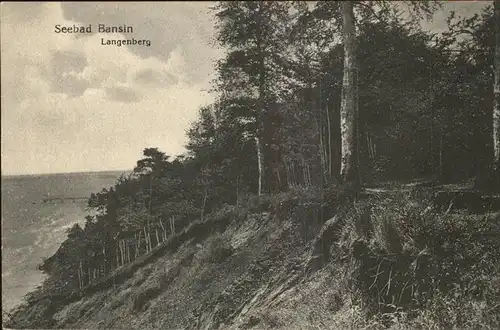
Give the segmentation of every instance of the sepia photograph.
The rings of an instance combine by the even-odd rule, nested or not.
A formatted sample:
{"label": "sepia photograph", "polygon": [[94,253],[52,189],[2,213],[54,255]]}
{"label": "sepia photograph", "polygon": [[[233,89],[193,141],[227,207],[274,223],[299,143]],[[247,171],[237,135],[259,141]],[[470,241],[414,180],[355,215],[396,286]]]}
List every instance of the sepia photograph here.
{"label": "sepia photograph", "polygon": [[231,1],[1,2],[1,149],[2,329],[305,329],[426,329],[500,329],[500,0],[486,1]]}

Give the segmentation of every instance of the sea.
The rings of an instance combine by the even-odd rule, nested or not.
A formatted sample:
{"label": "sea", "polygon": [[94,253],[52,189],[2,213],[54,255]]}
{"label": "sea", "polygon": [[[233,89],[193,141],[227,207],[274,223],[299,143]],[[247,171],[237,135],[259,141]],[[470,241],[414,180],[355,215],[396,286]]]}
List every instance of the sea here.
{"label": "sea", "polygon": [[115,171],[111,172],[97,172],[10,176],[1,176],[1,229],[2,273],[2,311],[9,311],[22,302],[25,295],[43,282],[44,276],[38,269],[38,265],[46,258],[56,252],[60,245],[67,237],[67,229],[77,223],[83,226],[87,213],[87,200],[91,193],[113,186],[124,171]]}

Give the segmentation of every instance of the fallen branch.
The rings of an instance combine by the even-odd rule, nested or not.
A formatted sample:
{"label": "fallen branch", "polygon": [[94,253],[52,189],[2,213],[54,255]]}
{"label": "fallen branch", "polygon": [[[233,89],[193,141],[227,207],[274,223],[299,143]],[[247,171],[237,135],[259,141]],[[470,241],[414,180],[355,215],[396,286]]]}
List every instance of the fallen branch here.
{"label": "fallen branch", "polygon": [[454,205],[453,200],[452,200],[449,205],[445,213],[444,214],[445,216],[449,214],[453,206]]}

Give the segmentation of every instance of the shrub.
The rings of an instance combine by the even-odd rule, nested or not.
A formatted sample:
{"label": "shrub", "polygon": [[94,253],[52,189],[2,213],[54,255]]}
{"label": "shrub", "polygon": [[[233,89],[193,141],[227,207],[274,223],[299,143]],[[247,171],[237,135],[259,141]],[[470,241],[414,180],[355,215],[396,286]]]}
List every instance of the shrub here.
{"label": "shrub", "polygon": [[234,251],[232,247],[226,239],[222,235],[216,237],[212,240],[207,248],[208,250],[208,261],[211,263],[218,264],[223,262],[232,255]]}
{"label": "shrub", "polygon": [[[476,328],[500,326],[498,317],[492,317],[481,311],[492,310],[500,303],[500,286],[492,286],[492,282],[498,283],[498,273],[500,273],[500,219],[499,214],[480,215],[448,214],[434,210],[431,204],[424,194],[413,191],[390,197],[376,198],[367,204],[359,203],[346,214],[345,222],[338,245],[345,260],[350,260],[350,276],[353,280],[350,285],[358,289],[365,305],[372,314],[386,315],[380,319],[386,323],[401,322],[403,318],[424,320],[428,326],[433,323],[441,328],[459,327]],[[369,230],[362,230],[361,219],[368,205],[371,210]],[[430,314],[422,315],[423,310]]]}
{"label": "shrub", "polygon": [[132,300],[133,305],[132,307],[134,311],[138,312],[144,310],[144,308],[150,300],[154,299],[157,295],[158,296],[161,291],[159,284],[154,286],[148,287],[146,289],[139,291],[133,298],[133,302]]}
{"label": "shrub", "polygon": [[244,207],[226,204],[223,205],[223,206],[209,214],[207,217],[207,221],[214,221],[219,222],[222,220],[228,220],[229,222],[235,220],[240,220],[246,218],[248,211]]}

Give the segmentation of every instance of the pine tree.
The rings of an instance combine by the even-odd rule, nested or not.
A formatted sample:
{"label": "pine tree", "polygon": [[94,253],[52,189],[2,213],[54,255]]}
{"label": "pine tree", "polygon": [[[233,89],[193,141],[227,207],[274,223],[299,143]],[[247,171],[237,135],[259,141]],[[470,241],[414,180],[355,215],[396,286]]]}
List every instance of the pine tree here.
{"label": "pine tree", "polygon": [[254,126],[252,134],[255,141],[255,149],[258,172],[258,186],[257,191],[259,195],[268,190],[273,186],[271,159],[273,152],[272,147],[274,135],[273,121],[275,108],[271,105],[279,100],[280,80],[275,78],[281,74],[280,69],[286,47],[286,37],[289,14],[290,4],[285,2],[241,1],[236,2],[220,2],[214,8],[218,22],[218,34],[217,39],[220,45],[229,49],[228,53],[225,59],[219,62],[218,68],[219,76],[216,89],[221,92],[221,99],[225,101],[238,99],[247,101],[247,118],[251,118]]}

